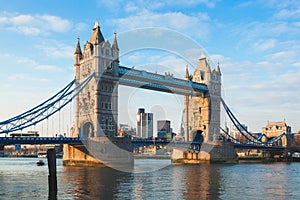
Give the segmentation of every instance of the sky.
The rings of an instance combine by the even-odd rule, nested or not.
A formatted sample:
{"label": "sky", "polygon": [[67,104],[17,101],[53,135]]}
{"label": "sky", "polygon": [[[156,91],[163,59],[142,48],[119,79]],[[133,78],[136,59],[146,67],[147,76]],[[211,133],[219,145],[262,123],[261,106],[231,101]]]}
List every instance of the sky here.
{"label": "sky", "polygon": [[[0,108],[0,121],[10,118],[31,108],[48,98],[66,85],[74,78],[73,58],[78,36],[83,47],[85,41],[89,40],[95,20],[98,19],[105,39],[111,40],[115,30],[117,33],[120,51],[120,64],[163,74],[170,70],[178,79],[183,77],[186,63],[192,72],[201,54],[205,53],[214,69],[219,62],[222,74],[222,96],[238,119],[249,127],[250,131],[259,132],[268,121],[286,121],[294,133],[300,130],[300,56],[300,1],[294,0],[281,1],[275,0],[237,1],[223,0],[193,0],[189,1],[177,0],[166,0],[110,1],[98,0],[82,1],[68,0],[62,1],[0,0]],[[155,114],[157,119],[171,119],[175,133],[179,127],[183,105],[181,96],[160,93],[125,87],[120,87],[119,91],[120,95],[119,106],[120,113],[119,122],[134,125],[137,108],[144,107]],[[142,34],[151,33],[154,38],[163,38],[165,41],[148,39],[146,47],[141,37],[126,37],[140,31]],[[148,48],[138,48],[128,45],[136,43]],[[194,51],[188,46],[196,45],[202,51]],[[150,30],[158,30],[164,35],[160,37]],[[182,39],[175,38],[174,33]]]}

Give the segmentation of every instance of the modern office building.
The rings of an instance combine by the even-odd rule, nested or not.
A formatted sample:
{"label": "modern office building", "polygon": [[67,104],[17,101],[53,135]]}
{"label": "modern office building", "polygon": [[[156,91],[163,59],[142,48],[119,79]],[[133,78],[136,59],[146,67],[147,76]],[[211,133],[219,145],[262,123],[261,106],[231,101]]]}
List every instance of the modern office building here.
{"label": "modern office building", "polygon": [[136,116],[137,124],[137,137],[142,138],[152,138],[153,136],[153,113],[145,113],[145,109],[143,108],[139,108]]}
{"label": "modern office building", "polygon": [[171,121],[167,120],[158,120],[157,123],[157,131],[162,131],[171,132]]}
{"label": "modern office building", "polygon": [[172,133],[171,128],[171,122],[168,120],[158,120],[157,123],[157,137],[159,138],[166,139],[170,139],[172,136],[171,131]]}

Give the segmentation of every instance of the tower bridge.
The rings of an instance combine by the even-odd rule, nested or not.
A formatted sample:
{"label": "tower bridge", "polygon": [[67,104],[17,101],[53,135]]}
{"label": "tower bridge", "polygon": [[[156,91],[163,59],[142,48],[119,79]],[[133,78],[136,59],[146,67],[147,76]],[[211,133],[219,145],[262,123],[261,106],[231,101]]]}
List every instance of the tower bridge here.
{"label": "tower bridge", "polygon": [[[119,48],[115,32],[112,44],[108,41],[105,41],[98,22],[96,21],[89,41],[84,44],[83,52],[81,48],[79,39],[78,41],[74,55],[74,66],[76,79],[78,84],[84,80],[90,73],[95,72],[95,76],[81,93],[76,96],[76,121],[73,135],[89,140],[93,140],[97,137],[106,136],[112,140],[114,144],[123,144],[121,140],[117,138],[111,139],[117,134],[118,114],[118,86],[123,85],[164,92],[184,95],[184,118],[185,142],[191,142],[196,138],[200,141],[214,145],[214,140],[219,137],[220,131],[220,109],[221,87],[221,73],[219,65],[216,69],[212,69],[204,55],[200,58],[194,73],[190,74],[187,65],[184,79],[179,79],[168,73],[164,75],[126,67],[120,65],[119,56]],[[204,150],[198,158],[204,160],[219,159],[236,160],[232,144],[219,143],[215,146]],[[80,152],[75,153],[67,153],[73,151],[75,147],[66,145],[65,152],[65,162],[72,162],[78,158],[78,160],[87,155],[80,155]],[[218,152],[226,152],[225,154],[221,153],[214,157],[210,152],[212,148],[216,148]],[[177,158],[179,154],[185,155],[183,151],[175,153]],[[97,151],[104,150],[99,147]],[[123,146],[122,149],[127,148]]]}
{"label": "tower bridge", "polygon": [[[212,69],[205,56],[201,56],[193,73],[189,73],[188,65],[186,66],[184,79],[176,78],[169,73],[161,74],[130,68],[120,65],[119,56],[119,48],[115,32],[112,45],[109,41],[105,41],[100,29],[99,23],[96,21],[89,41],[85,43],[82,51],[79,38],[74,53],[74,64],[75,80],[55,95],[36,107],[22,114],[0,123],[0,134],[20,130],[37,124],[59,111],[67,104],[75,99],[75,120],[72,132],[73,139],[27,139],[7,139],[1,138],[0,142],[12,143],[17,141],[41,143],[53,142],[64,143],[64,165],[93,165],[100,162],[107,164],[114,162],[131,165],[133,161],[132,152],[132,147],[145,144],[154,145],[152,141],[132,141],[128,138],[116,138],[118,121],[118,86],[122,85],[163,92],[184,95],[183,123],[185,142],[175,142],[165,141],[175,146],[173,153],[173,161],[190,162],[189,158],[193,157],[196,163],[204,161],[211,162],[235,162],[237,158],[234,151],[235,147],[241,148],[251,145],[259,148],[264,146],[268,149],[267,144],[257,142],[253,135],[244,135],[253,143],[239,144],[232,142],[217,141],[220,136],[220,112],[221,101],[231,120],[235,118],[221,98],[221,71],[219,65],[214,69]],[[75,89],[70,88],[75,84]]]}

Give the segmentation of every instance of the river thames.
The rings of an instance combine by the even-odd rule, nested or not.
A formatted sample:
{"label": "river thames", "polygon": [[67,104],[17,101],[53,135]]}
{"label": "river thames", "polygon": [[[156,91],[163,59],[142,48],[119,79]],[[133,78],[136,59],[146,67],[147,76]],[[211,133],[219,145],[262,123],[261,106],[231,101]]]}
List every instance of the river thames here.
{"label": "river thames", "polygon": [[[268,163],[223,165],[219,164],[187,165],[168,165],[170,160],[145,160],[141,159],[135,160],[135,169],[146,168],[150,170],[160,165],[167,166],[161,169],[145,173],[127,173],[118,171],[108,168],[66,167],[62,166],[62,159],[57,159],[57,182],[58,186],[57,199],[149,199],[300,199],[300,163]],[[0,199],[48,199],[48,172],[47,163],[43,166],[37,166],[36,163],[39,159],[35,158],[0,158]]]}

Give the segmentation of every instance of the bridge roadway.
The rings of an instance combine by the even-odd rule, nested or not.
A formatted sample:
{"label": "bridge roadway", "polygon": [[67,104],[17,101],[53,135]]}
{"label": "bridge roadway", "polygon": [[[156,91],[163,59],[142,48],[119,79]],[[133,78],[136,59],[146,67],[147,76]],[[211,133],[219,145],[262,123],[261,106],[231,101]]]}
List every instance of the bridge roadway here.
{"label": "bridge roadway", "polygon": [[[82,142],[79,138],[57,137],[0,137],[0,145],[4,145],[25,144],[82,144]],[[138,139],[140,140],[132,140],[133,149],[134,148],[136,148],[145,146],[168,145],[171,147],[174,147],[194,150],[198,151],[201,145],[201,142],[186,142],[182,141],[160,140]],[[281,150],[285,148],[281,146],[266,146],[250,144],[234,144],[234,147],[240,149],[251,149],[274,150]]]}

